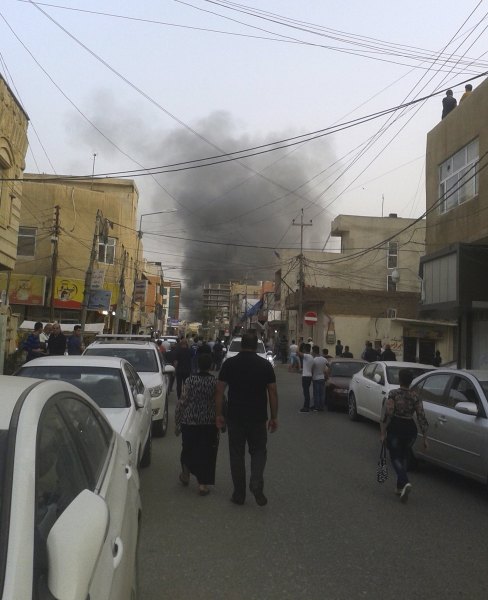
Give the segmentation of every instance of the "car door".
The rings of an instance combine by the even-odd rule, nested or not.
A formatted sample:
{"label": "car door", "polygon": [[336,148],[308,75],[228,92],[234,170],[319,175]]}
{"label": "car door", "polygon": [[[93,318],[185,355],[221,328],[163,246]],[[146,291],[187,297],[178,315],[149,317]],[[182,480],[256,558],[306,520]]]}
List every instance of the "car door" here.
{"label": "car door", "polygon": [[369,396],[372,385],[373,374],[375,370],[376,364],[374,363],[369,363],[363,370],[363,371],[354,376],[353,380],[355,381],[354,390],[356,398],[356,402],[358,413],[370,418],[371,410],[370,406],[371,402],[370,396]]}
{"label": "car door", "polygon": [[370,418],[378,422],[380,421],[381,414],[383,403],[387,394],[385,365],[377,362],[373,375],[370,387],[368,391],[368,406],[370,413]]}
{"label": "car door", "polygon": [[[134,464],[138,464],[140,460],[140,454],[143,450],[150,432],[151,422],[151,412],[150,399],[142,381],[133,367],[128,363],[123,366],[125,376],[127,381],[131,398],[131,421],[130,425],[131,431],[131,439],[138,439],[138,447],[132,449],[137,455],[137,462]],[[145,400],[144,408],[137,408],[136,401],[137,394],[142,394]]]}
{"label": "car door", "polygon": [[109,513],[109,526],[105,540],[90,586],[90,600],[130,600],[134,574],[139,512],[137,482],[137,470],[129,464],[127,447],[122,438],[113,432],[109,424],[99,412],[87,403],[69,397],[63,399],[59,406],[70,427],[76,445],[83,459],[89,482],[89,488],[100,495],[106,502]]}
{"label": "car door", "polygon": [[[483,441],[488,437],[487,416],[475,383],[466,376],[457,375],[451,379],[448,391],[448,404],[442,429],[444,445],[444,460],[451,468],[468,476],[486,481],[487,470],[483,454]],[[478,409],[478,416],[464,414],[456,411],[455,407],[458,402],[474,402]]]}
{"label": "car door", "polygon": [[419,437],[415,446],[415,453],[435,462],[444,463],[446,455],[446,443],[447,439],[445,429],[447,420],[449,400],[448,391],[448,385],[452,378],[452,374],[444,373],[437,374],[434,372],[422,380],[416,388],[423,405],[424,410],[429,426],[427,434],[429,442],[429,448],[426,453]]}

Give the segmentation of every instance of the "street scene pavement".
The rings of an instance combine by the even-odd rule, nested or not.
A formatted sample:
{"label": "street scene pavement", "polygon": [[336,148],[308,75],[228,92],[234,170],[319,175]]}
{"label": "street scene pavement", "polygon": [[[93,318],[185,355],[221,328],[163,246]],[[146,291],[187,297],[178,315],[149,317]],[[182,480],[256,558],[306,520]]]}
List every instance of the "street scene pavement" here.
{"label": "street scene pavement", "polygon": [[406,505],[394,495],[395,481],[391,467],[389,480],[381,486],[376,480],[376,466],[379,450],[379,427],[371,422],[351,422],[345,412],[299,414],[302,401],[300,374],[288,373],[285,365],[276,365],[280,406],[278,431],[268,437],[268,461],[265,473],[265,492],[269,501],[266,507],[259,507],[250,493],[242,507],[229,502],[232,491],[226,434],[221,435],[215,486],[208,497],[199,497],[195,478],[186,489],[178,481],[181,438],[173,434],[174,391],[171,395],[171,422],[166,438],[153,440],[153,463],[141,473],[143,520],[140,547],[140,597],[144,600],[220,600],[271,600],[413,599],[487,599],[488,581],[485,572],[487,559],[488,499],[484,486],[425,464],[411,474],[412,492]]}

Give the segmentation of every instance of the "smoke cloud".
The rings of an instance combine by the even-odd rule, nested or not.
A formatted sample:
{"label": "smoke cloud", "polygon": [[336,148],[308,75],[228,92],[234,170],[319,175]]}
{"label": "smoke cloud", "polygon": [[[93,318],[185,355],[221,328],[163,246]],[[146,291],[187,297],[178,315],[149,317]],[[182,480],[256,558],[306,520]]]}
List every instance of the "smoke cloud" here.
{"label": "smoke cloud", "polygon": [[[250,282],[273,279],[280,262],[274,251],[286,247],[300,249],[300,228],[291,226],[293,218],[299,222],[302,207],[306,222],[313,218],[313,227],[304,228],[304,248],[321,249],[330,229],[330,216],[322,209],[331,195],[320,196],[332,177],[329,171],[320,175],[335,160],[329,147],[324,141],[316,141],[306,145],[290,148],[251,158],[218,165],[149,177],[140,177],[136,181],[140,191],[140,214],[175,209],[174,213],[143,218],[144,249],[149,260],[161,261],[167,279],[181,279],[183,288],[181,302],[188,319],[199,319],[203,284],[209,282],[225,283],[232,279]],[[253,134],[243,133],[238,121],[227,112],[214,112],[190,126],[215,147],[179,125],[169,131],[157,131],[141,118],[134,117],[135,111],[120,108],[110,94],[103,92],[96,97],[93,121],[101,131],[146,168],[210,156],[256,146],[301,133],[288,130]],[[92,150],[97,151],[97,172],[119,168],[133,169],[137,167],[88,125],[78,121],[70,123],[70,131]]]}

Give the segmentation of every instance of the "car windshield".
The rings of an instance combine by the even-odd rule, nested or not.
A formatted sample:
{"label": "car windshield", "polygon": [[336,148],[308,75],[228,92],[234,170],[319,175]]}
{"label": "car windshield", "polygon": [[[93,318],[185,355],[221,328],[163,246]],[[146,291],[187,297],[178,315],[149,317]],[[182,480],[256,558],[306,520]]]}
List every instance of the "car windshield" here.
{"label": "car windshield", "polygon": [[409,367],[393,366],[387,366],[386,368],[387,374],[387,378],[389,383],[395,385],[399,385],[399,371],[403,369],[407,369],[412,372],[414,379],[420,375],[434,369],[424,368]]}
{"label": "car windshield", "polygon": [[350,378],[364,367],[364,363],[357,362],[333,362],[330,367],[330,377],[348,377]]}
{"label": "car windshield", "polygon": [[120,369],[97,367],[93,366],[55,365],[32,366],[24,366],[17,374],[21,376],[43,379],[61,380],[69,382],[83,391],[93,399],[100,408],[124,408],[130,405]]}
{"label": "car windshield", "polygon": [[[233,340],[230,345],[229,350],[231,352],[240,352],[241,350],[241,340]],[[262,354],[266,353],[265,349],[264,344],[261,340],[258,340],[258,343],[256,352]]]}
{"label": "car windshield", "polygon": [[87,348],[84,355],[110,356],[123,358],[129,362],[130,362],[137,372],[158,372],[159,370],[156,352],[150,349],[144,349],[129,347],[112,348],[108,347],[96,346]]}

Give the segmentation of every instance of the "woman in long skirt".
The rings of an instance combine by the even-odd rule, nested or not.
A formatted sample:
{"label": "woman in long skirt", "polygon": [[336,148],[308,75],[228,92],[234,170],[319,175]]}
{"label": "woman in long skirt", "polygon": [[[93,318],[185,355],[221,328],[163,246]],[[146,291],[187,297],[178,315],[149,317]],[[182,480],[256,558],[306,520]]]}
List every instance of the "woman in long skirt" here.
{"label": "woman in long skirt", "polygon": [[209,371],[211,366],[212,358],[211,354],[201,354],[198,358],[199,372],[186,379],[181,397],[177,404],[175,413],[176,433],[181,431],[182,437],[182,444],[181,461],[182,471],[179,477],[181,483],[185,486],[189,484],[190,475],[194,475],[199,483],[199,495],[206,496],[209,492],[208,485],[214,485],[216,462],[219,440],[219,431],[215,425],[215,401],[216,379]]}

